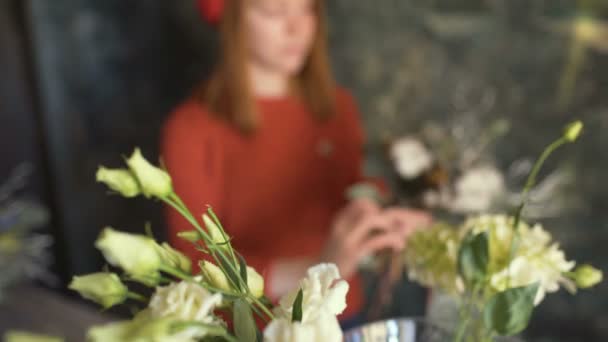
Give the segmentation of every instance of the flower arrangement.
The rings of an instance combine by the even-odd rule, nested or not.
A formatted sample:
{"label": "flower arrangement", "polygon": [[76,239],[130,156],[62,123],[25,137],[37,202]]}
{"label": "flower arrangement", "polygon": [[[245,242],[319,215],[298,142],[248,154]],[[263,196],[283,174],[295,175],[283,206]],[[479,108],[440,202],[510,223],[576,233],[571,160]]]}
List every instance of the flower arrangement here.
{"label": "flower arrangement", "polygon": [[[485,153],[495,141],[508,131],[509,125],[506,120],[497,120],[488,127],[483,128],[463,122],[456,122],[452,124],[441,124],[433,122],[427,122],[417,135],[408,135],[397,138],[390,142],[388,148],[389,158],[399,182],[399,195],[416,205],[431,209],[440,209],[459,214],[466,214],[482,212],[491,208],[506,191],[505,175],[495,166],[495,162]],[[479,130],[478,134],[472,133],[470,129]],[[467,132],[466,137],[462,132]]]}
{"label": "flower arrangement", "polygon": [[460,320],[454,336],[454,341],[492,341],[494,337],[518,334],[526,328],[535,306],[541,303],[547,293],[556,292],[562,286],[573,293],[579,288],[591,287],[602,281],[602,272],[589,265],[583,265],[575,268],[575,262],[567,260],[564,253],[549,233],[539,224],[530,225],[522,219],[522,212],[541,166],[553,151],[563,144],[575,142],[583,127],[581,122],[575,122],[567,127],[564,135],[547,147],[532,169],[521,197],[521,202],[514,215],[483,215],[473,216],[457,227],[442,223],[413,234],[403,255],[403,262],[407,268],[409,277],[425,286],[451,294],[460,300]]}
{"label": "flower arrangement", "polygon": [[[454,122],[440,123],[431,121],[424,123],[417,135],[405,135],[388,142],[388,155],[392,168],[392,173],[396,180],[396,197],[406,204],[457,215],[469,215],[504,209],[517,204],[519,200],[519,193],[511,189],[518,189],[522,180],[532,167],[532,161],[525,159],[517,160],[511,163],[505,173],[498,165],[491,152],[497,141],[509,131],[510,125],[506,119],[498,119],[485,126],[462,119]],[[576,205],[577,199],[564,194],[574,180],[567,167],[563,166],[554,171],[532,190],[530,197],[535,202],[528,205],[526,214],[531,217],[539,218],[552,216]],[[549,205],[547,199],[551,199]]]}
{"label": "flower arrangement", "polygon": [[[150,341],[260,341],[275,342],[298,341],[342,341],[342,334],[337,317],[345,308],[348,283],[341,279],[338,268],[332,264],[320,264],[309,269],[307,275],[300,283],[300,287],[285,295],[274,309],[264,294],[264,280],[231,245],[231,238],[211,209],[198,221],[173,190],[171,178],[166,171],[149,163],[137,148],[126,162],[127,168],[119,169],[98,168],[97,179],[115,192],[129,198],[141,195],[159,200],[178,211],[192,224],[193,230],[181,233],[179,237],[193,243],[201,255],[201,261],[194,265],[188,258],[165,243],[159,244],[150,236],[125,233],[107,227],[103,230],[95,244],[109,264],[122,272],[118,273],[107,271],[74,277],[69,287],[105,309],[133,300],[145,303],[146,307],[129,320],[91,328],[86,339],[93,342]],[[138,283],[155,289],[150,298],[129,289],[128,282]],[[260,332],[254,316],[265,322],[265,328]],[[231,327],[221,318],[231,317]]]}

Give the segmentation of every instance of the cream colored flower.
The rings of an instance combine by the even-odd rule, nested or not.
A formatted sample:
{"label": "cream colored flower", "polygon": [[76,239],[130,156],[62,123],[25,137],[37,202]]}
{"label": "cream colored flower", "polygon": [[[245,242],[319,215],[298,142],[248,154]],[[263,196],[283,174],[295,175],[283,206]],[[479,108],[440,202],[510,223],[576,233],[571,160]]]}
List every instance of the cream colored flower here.
{"label": "cream colored flower", "polygon": [[222,295],[218,293],[213,294],[199,285],[191,282],[184,281],[177,283],[173,283],[164,287],[158,287],[150,302],[149,307],[151,315],[156,318],[167,317],[173,317],[185,321],[194,321],[207,324],[215,324],[219,323],[218,319],[213,315],[213,310],[222,302]]}
{"label": "cream colored flower", "polygon": [[232,292],[234,291],[230,284],[228,279],[221,269],[213,263],[204,260],[199,263],[200,270],[201,268],[203,278],[211,285],[216,288],[228,292]]}
{"label": "cream colored flower", "polygon": [[[228,279],[220,268],[214,264],[207,261],[201,261],[199,264],[204,279],[210,283],[214,287],[227,292],[235,292]],[[253,268],[247,265],[247,284],[251,293],[254,297],[259,298],[264,295],[264,278]]]}
{"label": "cream colored flower", "polygon": [[455,198],[448,204],[448,209],[454,212],[465,213],[478,213],[488,211],[498,196],[505,192],[504,176],[495,168],[490,166],[481,166],[466,171],[455,183]]}
{"label": "cream colored flower", "polygon": [[489,237],[490,262],[489,264],[490,284],[497,291],[503,291],[509,288],[529,285],[535,283],[539,283],[539,290],[535,299],[535,305],[539,304],[543,299],[545,294],[557,291],[563,283],[567,280],[565,276],[574,266],[574,262],[567,261],[563,252],[559,248],[557,244],[552,244],[552,236],[538,224],[531,227],[525,222],[521,221],[519,227],[518,247],[510,262],[511,251],[514,234],[514,218],[506,215],[482,215],[467,220],[463,227],[463,233],[471,230],[475,233],[487,232]]}
{"label": "cream colored flower", "polygon": [[183,254],[173,248],[167,243],[163,243],[162,245],[155,244],[157,248],[157,252],[161,260],[162,264],[175,268],[179,269],[184,272],[190,274],[192,269],[191,266],[191,260]]}
{"label": "cream colored flower", "polygon": [[527,258],[523,256],[516,257],[511,263],[509,268],[495,274],[491,277],[490,282],[493,288],[499,292],[510,288],[530,285],[536,283],[540,284],[535,300],[535,305],[540,304],[544,298],[546,293],[558,292],[560,283],[564,278],[563,273],[568,272],[574,265],[574,263],[566,261],[562,252],[556,249],[552,249],[545,254],[534,258]]}
{"label": "cream colored flower", "polygon": [[99,326],[95,326],[90,329],[87,334],[87,342],[126,342],[127,337],[131,329],[132,325],[132,321],[121,321]]}
{"label": "cream colored flower", "polygon": [[167,172],[149,163],[143,156],[139,148],[136,148],[132,155],[126,162],[129,168],[139,183],[142,193],[148,198],[153,197],[164,198],[171,194],[173,190],[171,178]]}
{"label": "cream colored flower", "polygon": [[312,341],[335,342],[341,342],[343,339],[343,334],[336,316],[323,312],[313,320],[298,322],[293,322],[288,318],[279,318],[272,321],[266,328],[264,332],[264,342],[307,342]]}
{"label": "cream colored flower", "polygon": [[346,307],[346,297],[349,287],[348,283],[340,277],[339,271],[336,265],[332,264],[319,264],[309,269],[307,273],[307,277],[300,282],[300,288],[296,289],[285,296],[280,300],[279,305],[275,310],[278,316],[287,318],[291,318],[294,302],[300,289],[303,291],[303,323],[315,321],[319,315],[325,313],[336,316],[342,313]]}
{"label": "cream colored flower", "polygon": [[318,341],[315,337],[315,333],[314,328],[308,325],[305,325],[300,322],[292,322],[288,319],[284,318],[280,318],[272,321],[264,330],[264,342],[301,342]]}
{"label": "cream colored flower", "polygon": [[[348,283],[341,279],[337,266],[333,264],[320,264],[309,269],[306,277],[300,283],[300,288],[288,294],[281,299],[279,305],[275,310],[275,319],[267,327],[264,332],[264,342],[285,342],[316,341],[341,342],[343,337],[342,331],[336,316],[344,311],[346,307],[346,295],[348,291]],[[292,322],[293,305],[300,290],[303,294],[302,309],[302,320],[298,322]]]}
{"label": "cream colored flower", "polygon": [[95,245],[103,254],[106,260],[114,266],[120,267],[131,276],[138,279],[154,279],[158,275],[158,271],[161,265],[161,260],[157,252],[157,243],[149,237],[121,232],[108,227],[103,230],[96,242]]}
{"label": "cream colored flower", "polygon": [[153,319],[148,317],[144,318],[135,318],[134,320],[118,322],[94,327],[89,330],[87,336],[87,341],[92,342],[193,342],[197,341],[193,336],[194,329],[198,332],[205,330],[201,328],[197,329],[193,327],[186,335],[183,331],[174,333],[172,329],[178,322],[171,318],[167,318]]}
{"label": "cream colored flower", "polygon": [[453,294],[461,293],[464,289],[464,284],[457,271],[457,258],[460,241],[459,231],[445,224],[436,224],[429,228],[417,231],[408,239],[408,247],[403,252],[403,259],[407,269],[409,279],[417,281],[423,285],[440,289],[448,293]]}
{"label": "cream colored flower", "polygon": [[207,214],[203,214],[203,221],[211,238],[213,242],[221,246],[223,246],[228,242],[226,238],[224,238],[224,234],[223,234],[221,229]]}
{"label": "cream colored flower", "polygon": [[433,156],[421,142],[413,138],[406,137],[397,140],[392,145],[390,149],[390,155],[396,168],[397,172],[402,178],[407,180],[416,178],[426,171],[430,169],[434,161]]}
{"label": "cream colored flower", "polygon": [[254,268],[247,266],[247,281],[249,289],[252,295],[257,298],[261,298],[264,294],[264,283],[265,285],[264,279]]}
{"label": "cream colored flower", "polygon": [[95,273],[83,276],[75,276],[69,286],[69,288],[77,292],[83,297],[99,304],[105,309],[121,303],[125,301],[127,297],[128,289],[121,281],[117,275],[113,273]]}
{"label": "cream colored flower", "polygon": [[129,198],[138,196],[140,193],[140,189],[137,181],[129,170],[125,169],[110,169],[100,166],[96,174],[96,180],[107,185],[112,190],[120,194],[125,197]]}

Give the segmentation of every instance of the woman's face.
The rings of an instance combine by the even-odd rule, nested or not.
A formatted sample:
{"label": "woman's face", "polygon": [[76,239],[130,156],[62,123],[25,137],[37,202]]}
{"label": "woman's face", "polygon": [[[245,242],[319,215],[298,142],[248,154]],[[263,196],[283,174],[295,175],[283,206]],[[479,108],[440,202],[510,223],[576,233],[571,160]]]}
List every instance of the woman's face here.
{"label": "woman's face", "polygon": [[316,33],[317,21],[314,5],[316,0],[245,0],[245,31],[249,56],[249,62],[255,66],[270,72],[282,74],[286,76],[293,76],[301,70],[307,59]]}

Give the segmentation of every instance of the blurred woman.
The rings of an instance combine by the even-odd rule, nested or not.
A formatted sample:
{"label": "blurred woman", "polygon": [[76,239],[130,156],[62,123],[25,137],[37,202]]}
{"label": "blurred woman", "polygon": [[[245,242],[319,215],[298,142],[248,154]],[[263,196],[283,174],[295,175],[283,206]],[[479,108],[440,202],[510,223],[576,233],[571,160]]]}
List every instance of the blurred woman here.
{"label": "blurred woman", "polygon": [[[336,86],[330,69],[327,51],[325,14],[322,0],[202,0],[198,3],[204,19],[219,28],[221,49],[219,62],[210,78],[204,81],[199,89],[173,112],[163,129],[162,156],[174,180],[175,189],[192,211],[201,215],[210,204],[233,239],[234,247],[245,256],[247,262],[265,275],[267,296],[275,299],[296,286],[308,267],[320,262],[334,262],[351,285],[345,317],[351,317],[363,308],[363,293],[356,270],[361,259],[385,249],[401,251],[410,232],[430,219],[423,213],[394,208],[382,210],[372,202],[363,200],[347,202],[344,191],[351,185],[364,181],[361,171],[364,138],[355,101],[348,92]],[[174,236],[189,226],[176,212],[167,211],[172,243],[195,260],[203,256]]]}

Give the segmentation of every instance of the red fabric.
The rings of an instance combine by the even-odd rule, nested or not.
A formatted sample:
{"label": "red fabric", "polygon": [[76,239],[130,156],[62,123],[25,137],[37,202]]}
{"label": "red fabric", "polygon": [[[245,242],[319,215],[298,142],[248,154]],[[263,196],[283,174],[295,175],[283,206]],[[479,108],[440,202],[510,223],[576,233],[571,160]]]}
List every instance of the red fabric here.
{"label": "red fabric", "polygon": [[225,0],[197,0],[196,3],[201,15],[205,21],[212,25],[217,25],[219,22],[222,16],[225,4]]}
{"label": "red fabric", "polygon": [[[234,247],[246,257],[246,261],[266,277],[272,270],[272,261],[282,258],[318,256],[327,238],[333,216],[346,204],[345,190],[351,185],[362,180],[361,172],[363,135],[354,101],[346,91],[338,90],[337,95],[338,115],[325,122],[317,121],[302,103],[295,98],[263,99],[257,101],[262,125],[255,135],[246,137],[224,122],[213,117],[204,106],[192,100],[186,102],[176,109],[164,126],[162,146],[162,157],[173,179],[175,190],[194,214],[201,215],[210,204],[233,239]],[[203,256],[188,243],[174,237],[179,231],[190,230],[189,225],[176,211],[168,210],[169,233],[172,244],[196,261]],[[360,280],[356,277],[349,280],[351,286],[348,297],[348,308],[343,318],[361,310],[363,303],[363,293]]]}

